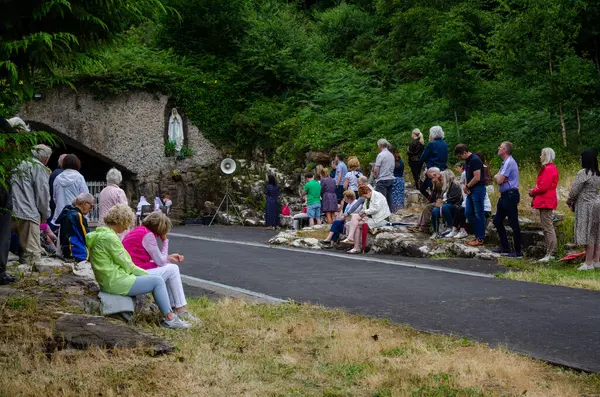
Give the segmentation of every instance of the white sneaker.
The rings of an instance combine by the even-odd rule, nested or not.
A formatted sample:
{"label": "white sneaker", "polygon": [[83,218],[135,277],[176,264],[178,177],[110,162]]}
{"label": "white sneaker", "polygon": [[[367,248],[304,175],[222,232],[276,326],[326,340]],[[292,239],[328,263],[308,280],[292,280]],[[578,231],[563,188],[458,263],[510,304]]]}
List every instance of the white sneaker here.
{"label": "white sneaker", "polygon": [[191,327],[191,324],[188,323],[182,320],[177,316],[175,315],[173,319],[171,320],[163,319],[163,321],[162,325],[164,328],[175,329],[187,329]]}
{"label": "white sneaker", "polygon": [[595,269],[600,269],[600,262],[598,263],[594,263],[593,265]]}
{"label": "white sneaker", "polygon": [[458,239],[466,238],[468,235],[468,234],[465,229],[461,229],[453,238]]}
{"label": "white sneaker", "polygon": [[177,317],[181,320],[190,323],[194,323],[199,324],[203,323],[200,319],[189,312],[187,311],[183,311],[185,312],[180,312],[176,313]]}
{"label": "white sneaker", "polygon": [[594,265],[589,265],[583,264],[576,270],[583,271],[590,270],[594,270]]}
{"label": "white sneaker", "polygon": [[555,260],[555,257],[550,255],[546,255],[546,256],[539,260],[538,259],[538,263],[547,263],[551,261],[551,260]]}
{"label": "white sneaker", "polygon": [[456,230],[452,230],[451,232],[444,236],[444,238],[454,238],[459,232]]}

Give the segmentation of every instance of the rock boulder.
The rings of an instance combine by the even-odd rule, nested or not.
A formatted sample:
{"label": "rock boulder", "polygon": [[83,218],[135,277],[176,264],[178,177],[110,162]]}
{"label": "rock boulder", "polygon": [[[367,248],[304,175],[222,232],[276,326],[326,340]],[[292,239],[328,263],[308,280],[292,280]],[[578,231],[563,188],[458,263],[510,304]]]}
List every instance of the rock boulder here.
{"label": "rock boulder", "polygon": [[167,354],[174,351],[174,346],[159,338],[131,326],[102,317],[71,314],[62,317],[56,321],[53,333],[57,349],[72,348],[84,350],[91,347],[97,347],[105,349],[141,347],[151,355]]}

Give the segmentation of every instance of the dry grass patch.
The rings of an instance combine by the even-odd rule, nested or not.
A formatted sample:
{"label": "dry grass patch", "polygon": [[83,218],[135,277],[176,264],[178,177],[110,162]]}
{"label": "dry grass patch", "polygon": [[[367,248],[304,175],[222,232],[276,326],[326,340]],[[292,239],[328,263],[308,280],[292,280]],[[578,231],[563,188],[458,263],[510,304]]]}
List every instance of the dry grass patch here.
{"label": "dry grass patch", "polygon": [[87,351],[61,351],[46,355],[44,349],[48,330],[36,323],[53,321],[53,315],[41,313],[31,314],[28,308],[3,308],[0,332],[0,395],[39,396],[43,395],[110,396],[124,395],[205,396],[515,396],[572,396],[600,392],[600,377],[554,367],[501,349],[494,349],[462,339],[429,335],[382,320],[370,319],[309,305],[287,304],[276,306],[247,304],[241,301],[225,300],[215,303],[203,299],[193,301],[190,309],[205,320],[207,327],[178,332],[150,328],[178,346],[177,354],[153,358],[134,350],[108,352],[96,349]]}

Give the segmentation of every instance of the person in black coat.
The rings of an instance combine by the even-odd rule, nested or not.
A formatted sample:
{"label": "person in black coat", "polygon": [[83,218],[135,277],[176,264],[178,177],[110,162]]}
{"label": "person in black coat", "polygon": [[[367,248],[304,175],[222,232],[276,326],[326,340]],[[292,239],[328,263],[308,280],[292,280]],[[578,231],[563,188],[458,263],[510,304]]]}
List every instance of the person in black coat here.
{"label": "person in black coat", "polygon": [[[13,282],[19,279],[17,276],[11,276],[6,274],[6,265],[7,265],[11,239],[11,220],[12,200],[10,180],[7,178],[0,183],[0,285],[5,285]],[[0,133],[5,134],[18,133],[8,122],[5,118],[0,117]]]}
{"label": "person in black coat", "polygon": [[414,185],[416,189],[420,189],[421,180],[420,182],[421,172],[423,167],[423,163],[421,161],[421,156],[425,148],[423,135],[419,129],[415,128],[412,132],[412,140],[408,147],[408,151],[407,152],[409,164],[415,185]]}

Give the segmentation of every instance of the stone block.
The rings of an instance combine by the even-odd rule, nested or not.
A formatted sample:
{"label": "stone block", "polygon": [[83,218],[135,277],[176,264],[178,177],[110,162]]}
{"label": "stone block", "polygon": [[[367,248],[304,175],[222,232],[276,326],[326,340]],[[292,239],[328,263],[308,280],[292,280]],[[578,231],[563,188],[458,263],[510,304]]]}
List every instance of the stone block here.
{"label": "stone block", "polygon": [[104,315],[109,315],[124,312],[128,312],[133,313],[135,310],[135,302],[133,298],[126,296],[117,295],[109,294],[105,292],[100,292],[98,295],[101,302],[101,313]]}
{"label": "stone block", "polygon": [[70,314],[62,317],[56,321],[53,333],[57,349],[72,348],[85,350],[91,347],[97,347],[106,349],[123,348],[134,348],[139,347],[143,348],[152,355],[168,354],[174,351],[174,346],[155,336],[128,325],[102,317]]}

